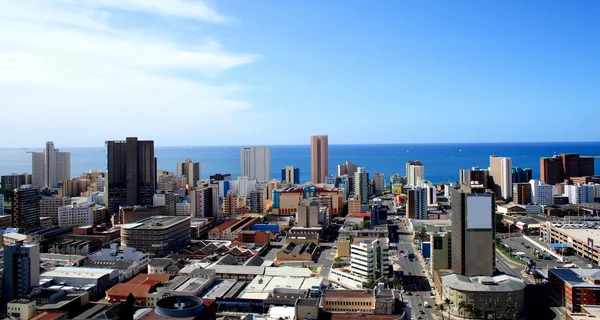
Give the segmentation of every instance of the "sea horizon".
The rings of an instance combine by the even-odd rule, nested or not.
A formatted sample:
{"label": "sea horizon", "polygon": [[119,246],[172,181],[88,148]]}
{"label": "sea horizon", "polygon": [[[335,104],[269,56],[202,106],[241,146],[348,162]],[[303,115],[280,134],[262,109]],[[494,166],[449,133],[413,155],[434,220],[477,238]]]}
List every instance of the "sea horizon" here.
{"label": "sea horizon", "polygon": [[[495,155],[513,158],[513,167],[532,168],[534,180],[539,178],[539,158],[564,153],[577,153],[583,156],[599,156],[600,142],[530,142],[510,143],[485,143],[371,144],[329,144],[329,174],[337,174],[337,165],[350,161],[366,169],[370,176],[375,172],[384,174],[387,184],[391,175],[396,174],[405,175],[405,163],[409,160],[419,160],[425,165],[425,178],[434,183],[457,182],[459,169],[475,167],[487,168],[489,164],[489,155]],[[207,179],[215,173],[230,173],[234,179],[240,175],[240,146],[155,146],[155,155],[158,160],[158,169],[176,172],[176,163],[188,158],[201,163],[201,179]],[[281,179],[281,168],[290,165],[300,169],[300,183],[307,183],[310,179],[310,145],[271,145],[271,179]],[[105,171],[105,146],[64,148],[59,144],[55,146],[62,151],[71,152],[71,177],[77,177],[90,170]],[[41,151],[43,148],[0,148],[0,174],[4,174],[31,172],[31,151]],[[600,159],[596,158],[596,168],[600,167]]]}

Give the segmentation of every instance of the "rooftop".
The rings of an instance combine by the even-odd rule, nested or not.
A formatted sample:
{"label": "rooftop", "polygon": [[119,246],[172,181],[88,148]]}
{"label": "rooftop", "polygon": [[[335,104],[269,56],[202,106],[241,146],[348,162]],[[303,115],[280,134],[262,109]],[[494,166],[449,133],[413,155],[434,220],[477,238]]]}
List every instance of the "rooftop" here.
{"label": "rooftop", "polygon": [[152,289],[152,285],[148,284],[124,283],[119,283],[114,286],[106,291],[106,294],[115,296],[126,297],[131,293],[134,297],[139,298],[145,298]]}
{"label": "rooftop", "polygon": [[203,300],[205,298],[210,298],[215,299],[224,297],[235,284],[236,286],[236,281],[234,280],[219,280],[214,283],[202,296]]}
{"label": "rooftop", "polygon": [[525,289],[525,283],[520,279],[512,276],[502,275],[491,277],[469,277],[457,274],[450,274],[442,277],[442,282],[444,285],[456,290],[472,292],[509,292],[523,290]]}
{"label": "rooftop", "polygon": [[373,292],[369,290],[325,290],[323,296],[325,298],[333,299],[338,298],[358,298],[373,297]]}
{"label": "rooftop", "polygon": [[126,283],[139,284],[141,284],[151,282],[155,282],[165,284],[168,282],[171,276],[168,274],[139,274],[133,278]]}
{"label": "rooftop", "polygon": [[588,281],[589,278],[600,280],[600,270],[596,269],[586,269],[564,268],[557,268],[555,269],[549,269],[549,273],[553,274],[560,279],[572,287],[589,288],[600,289],[600,285],[596,285]]}
{"label": "rooftop", "polygon": [[121,229],[162,229],[170,227],[182,222],[187,221],[191,223],[191,218],[183,216],[153,216],[133,223],[121,225]]}
{"label": "rooftop", "polygon": [[40,275],[40,278],[51,278],[55,277],[62,278],[78,278],[97,279],[107,274],[112,273],[116,269],[95,268],[83,267],[58,267],[54,270],[48,271]]}

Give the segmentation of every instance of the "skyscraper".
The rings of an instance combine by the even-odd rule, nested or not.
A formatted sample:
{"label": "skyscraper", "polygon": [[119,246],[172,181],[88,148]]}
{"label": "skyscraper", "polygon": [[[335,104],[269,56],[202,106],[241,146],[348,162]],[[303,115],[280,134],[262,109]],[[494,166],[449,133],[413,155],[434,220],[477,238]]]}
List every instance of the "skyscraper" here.
{"label": "skyscraper", "polygon": [[40,203],[41,197],[37,189],[25,188],[16,188],[12,195],[12,203],[11,226],[15,228],[20,228],[23,233],[30,233],[40,229]]}
{"label": "skyscraper", "polygon": [[349,161],[346,162],[346,163],[338,165],[338,176],[348,175],[349,176],[353,176],[356,171],[357,171],[358,167],[359,166]]}
{"label": "skyscraper", "polygon": [[66,152],[61,152],[55,148],[53,142],[50,141],[46,143],[45,151],[32,153],[32,188],[49,187],[58,187],[59,181],[65,181],[70,179],[70,153]]}
{"label": "skyscraper", "polygon": [[361,212],[365,212],[362,208],[366,206],[368,209],[369,193],[369,177],[364,167],[359,167],[357,171],[354,175],[354,195],[360,199],[361,206]]}
{"label": "skyscraper", "polygon": [[548,184],[553,185],[564,181],[572,177],[589,176],[593,176],[595,172],[594,163],[594,157],[587,157],[579,156],[579,154],[562,154],[560,155],[554,155],[553,157],[540,159],[540,180]]}
{"label": "skyscraper", "polygon": [[322,135],[318,136],[311,136],[311,177],[312,183],[325,183],[325,178],[328,173],[328,135]]}
{"label": "skyscraper", "polygon": [[4,272],[2,288],[2,305],[4,309],[9,301],[16,299],[26,298],[33,287],[39,286],[40,276],[40,250],[38,244],[28,243],[17,243],[4,246]]}
{"label": "skyscraper", "polygon": [[455,273],[467,276],[492,276],[495,268],[495,251],[494,247],[495,231],[495,225],[494,194],[484,192],[483,187],[479,193],[469,193],[456,189],[452,189],[451,205],[452,209],[452,251],[451,256],[452,264],[452,268]]}
{"label": "skyscraper", "polygon": [[195,217],[217,217],[219,212],[218,189],[218,183],[204,183],[194,190],[190,190],[190,216]]}
{"label": "skyscraper", "polygon": [[505,157],[500,157],[493,155],[490,158],[490,163],[489,176],[493,183],[491,186],[490,186],[495,193],[497,197],[512,198],[513,194],[512,187],[512,159]]}
{"label": "skyscraper", "polygon": [[187,180],[187,184],[192,187],[196,187],[196,183],[201,179],[200,162],[192,162],[191,158],[186,158],[183,162],[177,163],[177,174],[180,175],[185,176]]}
{"label": "skyscraper", "polygon": [[416,186],[418,185],[420,181],[425,179],[424,171],[424,167],[422,163],[418,160],[416,161],[408,161],[406,164],[406,173],[407,185],[410,186]]}
{"label": "skyscraper", "polygon": [[127,206],[136,205],[151,206],[153,202],[153,197],[155,189],[156,173],[156,166],[154,154],[154,143],[152,140],[144,141],[139,141],[137,137],[129,137],[124,141],[106,141],[106,172],[105,199],[107,206],[108,214],[116,214],[119,210],[119,206]]}
{"label": "skyscraper", "polygon": [[406,214],[407,218],[412,219],[427,219],[427,189],[420,187],[414,187],[407,190],[406,193],[407,194],[406,201]]}
{"label": "skyscraper", "polygon": [[240,152],[241,176],[245,176],[252,180],[256,180],[264,182],[270,181],[271,165],[271,151],[269,146],[256,146],[254,147],[242,147]]}
{"label": "skyscraper", "polygon": [[283,183],[294,184],[299,184],[300,182],[299,178],[300,174],[299,168],[295,168],[292,166],[286,166],[286,167],[282,169],[282,175],[281,180]]}
{"label": "skyscraper", "polygon": [[385,183],[384,174],[379,173],[375,172],[373,175],[373,190],[375,195],[382,195],[385,190]]}

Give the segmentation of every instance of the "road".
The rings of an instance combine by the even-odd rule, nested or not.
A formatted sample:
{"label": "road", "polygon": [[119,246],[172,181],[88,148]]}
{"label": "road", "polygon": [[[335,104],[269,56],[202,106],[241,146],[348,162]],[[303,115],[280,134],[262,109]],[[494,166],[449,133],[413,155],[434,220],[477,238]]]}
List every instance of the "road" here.
{"label": "road", "polygon": [[[427,319],[432,320],[436,318],[432,315],[435,311],[434,306],[435,301],[431,296],[431,287],[424,271],[425,269],[418,259],[411,262],[408,257],[404,257],[404,253],[415,252],[416,251],[409,233],[405,225],[401,222],[398,227],[397,232],[392,231],[389,233],[396,233],[390,237],[396,240],[398,251],[390,252],[390,254],[394,254],[396,258],[392,260],[399,263],[404,272],[403,281],[403,287],[406,292],[412,293],[412,295],[403,294],[404,299],[407,303],[407,307],[405,310],[407,313],[407,319]],[[422,306],[425,300],[432,308],[425,308]],[[425,314],[419,314],[422,310]],[[405,251],[400,254],[399,251]]]}

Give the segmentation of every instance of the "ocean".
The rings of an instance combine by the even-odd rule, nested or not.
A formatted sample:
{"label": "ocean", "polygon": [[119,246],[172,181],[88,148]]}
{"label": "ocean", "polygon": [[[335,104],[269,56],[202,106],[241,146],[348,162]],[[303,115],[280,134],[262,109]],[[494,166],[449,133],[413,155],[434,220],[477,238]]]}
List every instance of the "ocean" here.
{"label": "ocean", "polygon": [[[489,155],[495,155],[513,158],[513,167],[532,168],[534,178],[539,178],[539,158],[562,153],[577,153],[588,156],[600,156],[600,142],[569,143],[468,143],[446,144],[400,144],[378,145],[329,145],[329,172],[337,175],[337,165],[349,161],[366,168],[369,173],[377,172],[385,174],[387,184],[391,175],[396,174],[405,175],[405,163],[409,160],[419,160],[425,165],[425,178],[435,183],[458,181],[459,169],[477,166],[484,168],[489,167]],[[214,173],[229,173],[236,178],[240,172],[240,146],[195,146],[193,147],[155,147],[155,154],[158,159],[158,169],[176,172],[176,163],[188,158],[201,162],[201,175],[204,180]],[[300,179],[302,184],[310,180],[310,145],[296,145],[294,146],[271,146],[272,166],[271,178],[280,179],[282,167],[292,165],[300,169]],[[60,150],[71,152],[71,176],[76,177],[82,173],[94,169],[101,171],[105,169],[105,147],[77,148],[60,148],[60,142],[55,142]],[[40,149],[0,149],[0,174],[31,172],[31,155],[25,152],[42,150]],[[600,162],[596,158],[596,175]]]}

